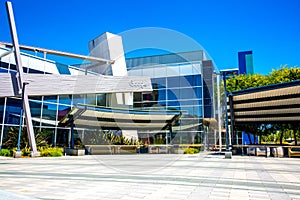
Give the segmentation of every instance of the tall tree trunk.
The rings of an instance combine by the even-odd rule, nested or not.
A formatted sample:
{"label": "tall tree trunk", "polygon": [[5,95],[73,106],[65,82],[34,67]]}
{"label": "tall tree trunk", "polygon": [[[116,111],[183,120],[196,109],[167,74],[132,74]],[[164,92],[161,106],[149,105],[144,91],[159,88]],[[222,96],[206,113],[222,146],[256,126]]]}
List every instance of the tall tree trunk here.
{"label": "tall tree trunk", "polygon": [[296,136],[297,131],[295,130],[293,130],[294,136],[295,145],[297,145],[297,134]]}
{"label": "tall tree trunk", "polygon": [[283,141],[282,142],[283,138],[283,131],[281,131],[280,134],[280,145],[282,145]]}
{"label": "tall tree trunk", "polygon": [[260,133],[259,138],[259,144],[261,144],[262,140],[262,133]]}

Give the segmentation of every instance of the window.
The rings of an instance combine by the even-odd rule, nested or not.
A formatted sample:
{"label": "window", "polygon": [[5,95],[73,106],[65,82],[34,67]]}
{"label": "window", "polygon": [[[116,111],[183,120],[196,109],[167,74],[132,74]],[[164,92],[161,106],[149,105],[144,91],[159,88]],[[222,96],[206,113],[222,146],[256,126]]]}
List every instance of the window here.
{"label": "window", "polygon": [[179,88],[180,86],[180,80],[178,76],[174,77],[168,77],[167,80],[167,87],[170,88]]}
{"label": "window", "polygon": [[40,101],[29,101],[30,109],[32,118],[33,117],[40,118],[41,112],[41,106],[42,102]]}
{"label": "window", "polygon": [[96,95],[97,101],[97,106],[106,106],[106,94],[98,94]]}
{"label": "window", "polygon": [[60,95],[59,98],[59,102],[60,104],[71,105],[72,95]]}
{"label": "window", "polygon": [[53,120],[53,121],[56,120],[56,114],[57,108],[57,104],[55,104],[44,102],[42,110],[42,119]]}
{"label": "window", "polygon": [[1,125],[3,121],[4,107],[5,98],[0,98],[0,123]]}
{"label": "window", "polygon": [[58,96],[56,95],[52,96],[44,96],[44,101],[48,102],[51,103],[49,102],[53,103],[57,103],[57,100]]}
{"label": "window", "polygon": [[166,88],[166,78],[155,78],[151,79],[153,89],[161,89]]}
{"label": "window", "polygon": [[21,99],[9,98],[7,98],[7,102],[5,118],[5,123],[8,124],[14,124],[18,125],[20,121],[21,104]]}

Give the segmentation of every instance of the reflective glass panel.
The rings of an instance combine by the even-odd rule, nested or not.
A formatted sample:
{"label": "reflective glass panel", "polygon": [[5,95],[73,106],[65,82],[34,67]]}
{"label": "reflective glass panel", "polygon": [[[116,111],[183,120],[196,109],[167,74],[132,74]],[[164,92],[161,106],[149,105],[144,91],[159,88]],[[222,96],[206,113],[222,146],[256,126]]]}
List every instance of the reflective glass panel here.
{"label": "reflective glass panel", "polygon": [[106,94],[98,94],[96,95],[97,99],[97,106],[106,106]]}
{"label": "reflective glass panel", "polygon": [[59,98],[59,103],[62,104],[71,105],[72,95],[60,95]]}
{"label": "reflective glass panel", "polygon": [[96,105],[97,104],[96,101],[96,95],[94,94],[87,94],[86,97],[86,104],[92,105]]}
{"label": "reflective glass panel", "polygon": [[3,117],[4,109],[4,104],[5,98],[0,98],[0,125],[3,121]]}
{"label": "reflective glass panel", "polygon": [[58,96],[56,95],[52,96],[44,96],[44,101],[53,103],[57,103],[57,100]]}
{"label": "reflective glass panel", "polygon": [[43,106],[42,117],[43,119],[52,120],[56,120],[56,116],[57,104],[53,104],[45,102],[44,102]]}
{"label": "reflective glass panel", "polygon": [[159,89],[166,88],[166,78],[152,78],[151,80],[153,89]]}
{"label": "reflective glass panel", "polygon": [[29,104],[30,106],[31,116],[36,118],[40,118],[41,114],[41,106],[42,102],[40,101],[30,101]]}
{"label": "reflective glass panel", "polygon": [[167,80],[167,87],[170,88],[176,88],[180,87],[180,80],[178,76],[174,77],[168,77]]}
{"label": "reflective glass panel", "polygon": [[7,100],[6,112],[5,117],[5,123],[8,124],[16,124],[18,125],[20,121],[21,104],[21,99],[17,99],[9,98]]}
{"label": "reflective glass panel", "polygon": [[180,98],[180,89],[168,89],[167,92],[167,99],[170,100],[176,100]]}
{"label": "reflective glass panel", "polygon": [[58,108],[58,119],[57,117],[58,121],[59,121],[70,112],[71,108],[71,106],[69,106],[59,105]]}
{"label": "reflective glass panel", "polygon": [[77,95],[79,94],[75,95],[77,94],[73,95],[73,105],[81,104],[85,104],[85,100],[84,95]]}

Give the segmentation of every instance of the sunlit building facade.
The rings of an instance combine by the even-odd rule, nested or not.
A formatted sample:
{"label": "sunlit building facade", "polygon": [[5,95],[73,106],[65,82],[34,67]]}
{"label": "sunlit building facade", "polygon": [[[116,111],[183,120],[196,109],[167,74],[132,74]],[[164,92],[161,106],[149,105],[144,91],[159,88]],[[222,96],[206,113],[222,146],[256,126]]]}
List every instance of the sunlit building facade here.
{"label": "sunlit building facade", "polygon": [[153,137],[148,138],[149,133],[146,131],[140,131],[139,134],[141,138],[147,138],[151,144],[158,138],[163,138],[164,143],[183,144],[200,144],[204,142],[207,132],[204,127],[203,120],[205,118],[210,119],[215,117],[214,108],[214,97],[213,80],[214,69],[212,61],[206,59],[205,51],[195,51],[190,52],[133,58],[127,59],[126,63],[129,75],[136,76],[146,76],[151,78],[153,93],[134,93],[134,107],[144,109],[155,109],[164,108],[167,110],[174,110],[181,111],[183,115],[182,119],[174,127],[171,135],[166,132],[159,132]]}
{"label": "sunlit building facade", "polygon": [[[70,127],[62,125],[61,120],[71,111],[74,106],[83,105],[91,105],[110,109],[115,105],[123,109],[137,110],[141,111],[145,110],[176,111],[182,113],[182,117],[171,128],[158,130],[148,129],[136,130],[140,139],[145,143],[150,144],[200,144],[205,142],[208,131],[204,126],[203,119],[211,119],[215,117],[214,108],[214,91],[213,87],[214,83],[213,79],[214,67],[212,61],[206,58],[204,51],[195,51],[191,52],[134,58],[126,59],[127,72],[129,77],[133,76],[138,77],[151,77],[153,91],[126,93],[123,96],[125,100],[122,105],[118,103],[118,96],[109,93],[77,94],[73,90],[70,94],[45,96],[41,95],[29,96],[29,101],[33,125],[36,130],[46,132],[50,136],[48,142],[56,146],[70,146]],[[45,74],[68,75],[85,75],[98,76],[104,73],[93,70],[87,70],[86,66],[94,64],[88,64],[73,66],[65,65],[28,54],[22,53],[21,57],[23,62],[23,70],[25,74]],[[21,100],[21,96],[7,97],[0,97],[0,119],[1,145],[7,134],[12,127],[18,128],[20,120]],[[76,139],[81,141],[82,144],[90,144],[90,140],[94,139],[91,135],[98,129],[94,127],[77,126],[75,125]],[[17,72],[13,53],[1,58],[0,63],[0,73],[4,73],[15,75]],[[0,46],[0,55],[10,51],[5,46]],[[126,103],[126,98],[130,98],[132,94],[133,103]],[[116,133],[122,132],[122,127],[119,127]],[[98,127],[102,130],[108,127]],[[108,71],[113,72],[113,69]]]}

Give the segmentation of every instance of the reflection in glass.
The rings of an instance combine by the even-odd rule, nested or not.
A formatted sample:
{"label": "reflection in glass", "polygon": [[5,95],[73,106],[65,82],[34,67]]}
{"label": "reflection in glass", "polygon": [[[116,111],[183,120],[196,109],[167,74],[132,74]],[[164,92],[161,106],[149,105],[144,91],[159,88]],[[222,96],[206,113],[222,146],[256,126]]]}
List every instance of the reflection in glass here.
{"label": "reflection in glass", "polygon": [[159,89],[166,88],[166,78],[152,78],[151,80],[153,89]]}
{"label": "reflection in glass", "polygon": [[96,95],[97,101],[97,106],[106,106],[106,94],[98,94]]}
{"label": "reflection in glass", "polygon": [[71,105],[72,95],[60,95],[59,98],[59,103],[62,104]]}
{"label": "reflection in glass", "polygon": [[96,99],[96,95],[94,94],[87,94],[86,97],[86,103],[84,104],[95,105],[97,104]]}
{"label": "reflection in glass", "polygon": [[53,103],[57,103],[57,100],[58,96],[56,95],[52,96],[44,96],[44,101],[45,101]]}
{"label": "reflection in glass", "polygon": [[3,121],[4,107],[5,98],[0,98],[0,123],[4,122]]}
{"label": "reflection in glass", "polygon": [[58,108],[58,113],[57,120],[59,121],[69,113],[71,109],[71,106],[59,105]]}
{"label": "reflection in glass", "polygon": [[55,121],[56,119],[57,104],[53,104],[44,102],[43,107],[42,119],[52,120]]}
{"label": "reflection in glass", "polygon": [[174,77],[168,77],[167,80],[167,87],[170,88],[176,88],[180,87],[180,81],[178,80],[180,80],[178,76]]}
{"label": "reflection in glass", "polygon": [[31,101],[33,100],[29,101],[30,109],[32,118],[33,117],[35,117],[40,118],[41,112],[41,106],[42,102],[40,101]]}
{"label": "reflection in glass", "polygon": [[85,95],[74,94],[73,97],[73,105],[81,104],[85,104],[85,97],[84,99]]}
{"label": "reflection in glass", "polygon": [[7,98],[7,104],[6,108],[5,121],[4,123],[9,124],[13,124],[18,125],[19,123],[20,118],[21,104],[21,99],[9,98]]}

